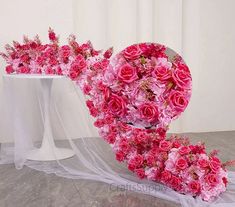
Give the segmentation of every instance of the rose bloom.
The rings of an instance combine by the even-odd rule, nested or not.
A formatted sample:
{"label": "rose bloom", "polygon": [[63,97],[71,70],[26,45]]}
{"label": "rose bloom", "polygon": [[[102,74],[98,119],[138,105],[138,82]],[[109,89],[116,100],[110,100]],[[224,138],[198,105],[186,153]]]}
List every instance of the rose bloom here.
{"label": "rose bloom", "polygon": [[171,107],[175,112],[177,115],[179,112],[183,112],[187,105],[188,105],[188,101],[185,96],[185,94],[184,94],[180,91],[172,91],[169,97],[169,104]]}
{"label": "rose bloom", "polygon": [[183,146],[178,150],[180,151],[178,151],[180,155],[184,155],[189,154],[191,150],[190,149],[188,146]]}
{"label": "rose bloom", "polygon": [[184,158],[183,157],[179,158],[176,162],[175,165],[177,169],[182,170],[186,169],[188,166],[187,160]]}
{"label": "rose bloom", "polygon": [[10,74],[14,72],[14,70],[12,66],[10,65],[8,65],[8,67],[7,65],[5,69],[7,74]]}
{"label": "rose bloom", "polygon": [[157,121],[158,119],[159,114],[157,105],[154,104],[156,103],[145,103],[143,104],[139,107],[139,109],[140,115],[142,119],[150,123],[153,122]]}
{"label": "rose bloom", "polygon": [[79,69],[84,69],[87,65],[85,58],[83,56],[79,54],[79,55],[76,56],[75,61],[76,64]]}
{"label": "rose bloom", "polygon": [[171,70],[170,70],[167,68],[163,66],[157,66],[152,73],[153,77],[154,77],[161,82],[165,83],[166,82],[171,78]]}
{"label": "rose bloom", "polygon": [[159,143],[159,149],[162,151],[169,151],[170,150],[172,145],[171,146],[171,142],[163,140]]}
{"label": "rose bloom", "polygon": [[142,168],[138,168],[140,169],[135,169],[135,172],[140,179],[142,179],[146,176],[145,173],[144,169]]}
{"label": "rose bloom", "polygon": [[218,175],[214,174],[215,173],[211,173],[207,175],[206,174],[205,179],[206,183],[213,187],[217,185],[219,182],[219,180]]}
{"label": "rose bloom", "polygon": [[76,80],[78,77],[80,73],[78,73],[78,72],[74,70],[70,70],[69,72],[69,76],[71,80]]}
{"label": "rose bloom", "polygon": [[120,161],[120,162],[124,160],[125,156],[124,152],[120,151],[119,151],[117,152],[116,153],[116,160]]}
{"label": "rose bloom", "polygon": [[48,37],[49,35],[49,39],[52,41],[55,41],[56,39],[56,34],[52,31],[50,31]]}
{"label": "rose bloom", "polygon": [[179,178],[175,176],[172,176],[170,182],[171,187],[176,190],[180,190],[182,186],[181,187],[182,180]]}
{"label": "rose bloom", "polygon": [[188,186],[189,187],[189,191],[195,195],[196,194],[200,192],[200,183],[199,182],[194,180],[195,181],[191,181]]}
{"label": "rose bloom", "polygon": [[177,86],[183,89],[190,89],[191,87],[191,80],[192,82],[189,70],[187,70],[176,68],[174,71],[172,76]]}
{"label": "rose bloom", "polygon": [[130,83],[138,79],[136,68],[131,66],[130,64],[125,64],[121,66],[118,71],[118,75],[117,73],[119,80],[120,80],[126,83]]}
{"label": "rose bloom", "polygon": [[200,159],[198,162],[199,167],[202,168],[207,168],[208,166],[208,161],[205,159]]}
{"label": "rose bloom", "polygon": [[209,163],[210,168],[213,172],[217,173],[215,172],[218,172],[221,166],[220,163],[213,160],[212,159]]}
{"label": "rose bloom", "polygon": [[18,68],[17,73],[21,73],[26,74],[30,73],[30,71],[29,67],[25,66],[21,66],[19,67]]}
{"label": "rose bloom", "polygon": [[165,170],[161,173],[161,180],[162,182],[166,182],[170,180],[172,175],[171,174],[169,171]]}
{"label": "rose bloom", "polygon": [[113,94],[112,95],[109,102],[108,103],[108,108],[111,113],[115,115],[121,116],[125,114],[126,108],[126,103],[124,99],[123,98],[123,97]]}
{"label": "rose bloom", "polygon": [[134,45],[127,47],[123,52],[123,56],[127,59],[133,60],[139,58],[142,53],[142,51],[139,47],[138,45]]}

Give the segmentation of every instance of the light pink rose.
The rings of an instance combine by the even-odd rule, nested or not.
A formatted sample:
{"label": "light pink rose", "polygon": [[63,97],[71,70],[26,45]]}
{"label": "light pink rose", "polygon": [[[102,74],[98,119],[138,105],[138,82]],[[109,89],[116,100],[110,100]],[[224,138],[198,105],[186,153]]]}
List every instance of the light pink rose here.
{"label": "light pink rose", "polygon": [[140,117],[144,120],[150,123],[153,122],[157,121],[158,119],[159,114],[158,109],[158,107],[154,104],[156,103],[145,103],[143,104],[139,107]]}
{"label": "light pink rose", "polygon": [[120,80],[126,83],[130,83],[138,79],[136,68],[131,66],[132,65],[126,64],[125,64],[121,66],[118,71],[118,76],[119,80]]}
{"label": "light pink rose", "polygon": [[113,94],[112,95],[109,102],[108,101],[108,106],[109,112],[110,112],[115,115],[121,116],[125,114],[126,108],[126,103],[124,99],[123,98],[123,97]]}
{"label": "light pink rose", "polygon": [[142,52],[142,51],[139,47],[138,45],[133,45],[131,46],[126,48],[123,53],[123,56],[128,59],[132,59],[131,60],[139,58]]}

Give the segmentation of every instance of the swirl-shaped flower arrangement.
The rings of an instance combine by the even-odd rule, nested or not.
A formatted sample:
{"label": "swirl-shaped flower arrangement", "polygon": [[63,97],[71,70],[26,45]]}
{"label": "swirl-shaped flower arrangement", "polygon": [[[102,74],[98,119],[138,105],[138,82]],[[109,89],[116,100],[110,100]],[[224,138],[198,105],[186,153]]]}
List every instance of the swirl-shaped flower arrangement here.
{"label": "swirl-shaped flower arrangement", "polygon": [[79,44],[74,36],[70,36],[68,45],[59,46],[56,34],[50,28],[49,33],[50,44],[43,45],[37,36],[33,41],[25,37],[23,45],[15,41],[13,46],[6,45],[7,53],[0,53],[7,62],[6,73],[31,73],[64,75],[75,81],[89,99],[86,103],[91,115],[96,119],[94,124],[99,130],[100,135],[111,145],[116,155],[116,160],[126,162],[129,169],[142,179],[146,178],[153,181],[162,183],[181,193],[199,197],[206,201],[212,200],[226,190],[227,178],[226,166],[233,165],[233,161],[222,163],[217,156],[217,150],[207,155],[204,144],[191,145],[187,137],[174,135],[166,139],[166,132],[171,121],[179,116],[187,107],[191,94],[192,81],[189,69],[179,55],[172,56],[172,50],[162,45],[153,43],[142,43],[128,47],[110,59],[112,55],[112,47],[103,53],[94,49],[90,42]]}

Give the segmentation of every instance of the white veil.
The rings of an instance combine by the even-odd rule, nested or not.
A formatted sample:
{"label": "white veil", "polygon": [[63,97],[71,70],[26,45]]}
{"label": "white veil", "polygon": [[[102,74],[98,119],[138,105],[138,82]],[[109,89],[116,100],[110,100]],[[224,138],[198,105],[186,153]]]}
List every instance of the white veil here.
{"label": "white veil", "polygon": [[68,80],[55,80],[52,89],[52,95],[50,107],[51,120],[53,131],[57,146],[70,147],[76,153],[72,158],[47,162],[35,161],[30,161],[26,159],[28,153],[35,148],[40,146],[40,142],[43,135],[44,118],[42,112],[43,105],[42,96],[42,88],[39,80],[35,79],[24,81],[20,79],[14,79],[5,77],[3,81],[3,99],[1,102],[3,111],[1,112],[2,116],[1,121],[0,137],[4,137],[9,142],[1,144],[1,164],[8,163],[14,163],[18,170],[25,166],[48,173],[55,173],[56,175],[74,179],[86,179],[104,182],[111,185],[131,190],[181,204],[182,207],[201,206],[235,206],[235,174],[229,171],[229,183],[228,190],[224,193],[215,201],[211,203],[205,202],[199,199],[196,199],[188,195],[182,195],[163,185],[145,180],[140,180],[128,170],[125,164],[117,162],[110,146],[99,137],[91,137],[95,129],[87,123],[91,123],[85,104],[85,100],[81,92],[78,87]]}

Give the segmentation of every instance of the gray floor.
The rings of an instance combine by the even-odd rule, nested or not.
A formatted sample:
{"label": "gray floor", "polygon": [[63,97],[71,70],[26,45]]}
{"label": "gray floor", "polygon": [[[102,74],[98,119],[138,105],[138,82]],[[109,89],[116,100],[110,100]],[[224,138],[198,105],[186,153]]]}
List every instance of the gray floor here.
{"label": "gray floor", "polygon": [[[14,165],[9,164],[7,165],[0,165],[0,207],[78,207],[126,207],[124,206],[133,207],[161,207],[165,206],[170,207],[174,207],[179,205],[168,202],[149,196],[143,195],[133,192],[121,190],[107,184],[92,181],[78,180],[73,180],[60,177],[54,175],[36,171],[25,167],[21,170],[16,170]],[[193,142],[196,142],[200,140],[205,142],[209,151],[214,148],[221,151],[221,160],[235,159],[235,131],[229,132],[221,132],[189,134]],[[230,168],[230,170],[235,170],[235,168]]]}

